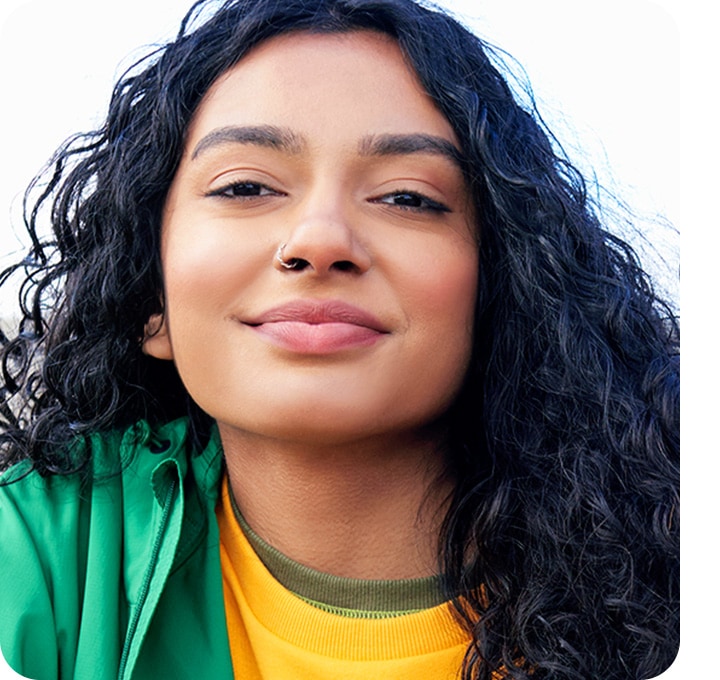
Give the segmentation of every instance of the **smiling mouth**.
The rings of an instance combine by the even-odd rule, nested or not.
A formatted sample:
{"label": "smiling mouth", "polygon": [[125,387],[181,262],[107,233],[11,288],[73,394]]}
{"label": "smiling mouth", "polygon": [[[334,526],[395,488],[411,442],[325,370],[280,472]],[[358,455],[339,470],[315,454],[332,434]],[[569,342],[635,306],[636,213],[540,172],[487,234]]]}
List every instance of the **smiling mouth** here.
{"label": "smiling mouth", "polygon": [[269,309],[255,318],[244,320],[243,324],[253,329],[261,338],[278,347],[299,354],[328,354],[372,345],[391,332],[373,315],[357,307],[341,301],[298,300]]}

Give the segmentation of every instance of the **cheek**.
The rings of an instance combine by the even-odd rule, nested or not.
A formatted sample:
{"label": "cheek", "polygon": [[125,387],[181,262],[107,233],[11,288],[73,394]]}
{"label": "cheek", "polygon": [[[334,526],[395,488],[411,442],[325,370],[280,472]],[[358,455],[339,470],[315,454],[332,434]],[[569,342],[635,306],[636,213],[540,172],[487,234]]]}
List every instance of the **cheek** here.
{"label": "cheek", "polygon": [[262,244],[246,237],[241,237],[227,229],[209,222],[197,221],[197,230],[176,224],[169,230],[163,245],[164,279],[166,302],[171,327],[181,322],[181,317],[189,323],[191,318],[200,319],[207,317],[214,319],[232,312],[242,294],[252,289],[253,285],[266,273],[271,256],[264,251]]}
{"label": "cheek", "polygon": [[[163,249],[164,275],[166,292],[169,304],[190,303],[195,297],[211,296],[208,302],[212,303],[214,297],[220,298],[220,292],[225,282],[229,280],[231,271],[234,258],[228,250],[227,244],[210,230],[203,230],[201,238],[192,238],[188,230],[175,229],[166,239]],[[208,285],[211,280],[213,285]]]}
{"label": "cheek", "polygon": [[477,292],[478,272],[478,260],[474,244],[462,242],[457,247],[428,249],[423,256],[416,254],[410,261],[413,268],[405,268],[409,283],[408,290],[412,291],[414,305],[427,323],[431,325],[440,336],[456,334],[465,338],[472,329]]}
{"label": "cheek", "polygon": [[406,309],[411,318],[411,327],[415,327],[412,350],[416,356],[416,393],[435,394],[446,405],[459,388],[465,375],[472,351],[473,329],[478,276],[478,261],[474,243],[457,248],[428,250],[425,256],[412,258],[412,268],[405,268]]}
{"label": "cheek", "polygon": [[227,333],[228,319],[236,309],[240,292],[246,290],[258,274],[253,268],[253,258],[249,257],[246,248],[239,249],[237,244],[228,243],[214,234],[211,229],[205,230],[201,239],[188,238],[187,230],[177,229],[165,240],[163,252],[166,317],[174,361],[184,383],[196,400],[201,396],[195,392],[212,376],[217,377],[217,353],[207,351],[209,347],[216,347],[218,352],[228,343]]}

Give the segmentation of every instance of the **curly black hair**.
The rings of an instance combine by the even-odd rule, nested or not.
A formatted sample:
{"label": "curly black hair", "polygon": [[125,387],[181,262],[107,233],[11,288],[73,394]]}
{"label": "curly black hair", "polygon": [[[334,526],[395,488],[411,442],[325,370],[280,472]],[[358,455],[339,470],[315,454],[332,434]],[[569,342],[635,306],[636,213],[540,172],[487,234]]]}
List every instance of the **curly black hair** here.
{"label": "curly black hair", "polygon": [[[6,466],[27,458],[39,475],[68,474],[88,465],[67,443],[90,433],[129,425],[142,418],[158,423],[189,413],[197,441],[205,439],[212,421],[193,404],[171,363],[157,361],[140,351],[146,320],[161,311],[160,213],[183,150],[185,132],[195,109],[213,82],[259,42],[288,31],[335,32],[372,29],[393,36],[461,142],[466,178],[482,221],[474,351],[465,385],[451,409],[447,468],[457,483],[443,527],[439,554],[447,592],[473,639],[461,668],[464,680],[487,678],[498,668],[515,680],[568,679],[638,680],[659,674],[671,664],[679,645],[679,397],[678,322],[672,310],[655,293],[632,248],[602,225],[582,177],[569,163],[533,109],[519,104],[489,47],[446,13],[406,0],[200,0],[188,13],[176,38],[131,68],[116,84],[105,123],[99,130],[73,138],[58,151],[48,171],[29,188],[26,221],[33,248],[26,259],[0,275],[0,284],[23,270],[20,332],[2,339],[1,463]],[[54,237],[45,243],[40,237],[39,219],[48,205]]]}

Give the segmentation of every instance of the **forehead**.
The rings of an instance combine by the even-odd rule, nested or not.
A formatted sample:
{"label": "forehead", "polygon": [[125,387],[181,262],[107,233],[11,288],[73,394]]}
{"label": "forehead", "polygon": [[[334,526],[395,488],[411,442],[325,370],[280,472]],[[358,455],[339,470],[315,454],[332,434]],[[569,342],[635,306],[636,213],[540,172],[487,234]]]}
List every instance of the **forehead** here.
{"label": "forehead", "polygon": [[355,31],[343,33],[321,34],[302,32],[283,35],[267,40],[252,50],[237,64],[217,79],[203,99],[191,123],[188,138],[189,145],[213,129],[233,125],[274,125],[290,128],[311,139],[351,137],[373,134],[420,132],[444,137],[455,144],[456,140],[451,126],[428,95],[397,44],[391,37],[372,31]]}

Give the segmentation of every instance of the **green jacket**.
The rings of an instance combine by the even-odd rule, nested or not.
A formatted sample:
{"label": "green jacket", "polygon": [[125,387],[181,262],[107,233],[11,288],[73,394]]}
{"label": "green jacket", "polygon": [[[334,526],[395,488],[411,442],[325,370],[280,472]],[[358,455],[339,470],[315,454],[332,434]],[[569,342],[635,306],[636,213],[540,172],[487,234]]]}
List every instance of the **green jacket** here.
{"label": "green jacket", "polygon": [[[21,674],[36,680],[64,679],[97,680],[154,678],[229,679],[233,677],[224,612],[218,529],[214,512],[223,466],[222,452],[217,432],[201,455],[189,457],[185,445],[188,424],[180,419],[153,432],[145,422],[115,435],[92,437],[92,474],[42,478],[34,473],[0,488],[0,647],[8,663]],[[21,464],[4,474],[3,480],[21,475],[27,468]]]}

